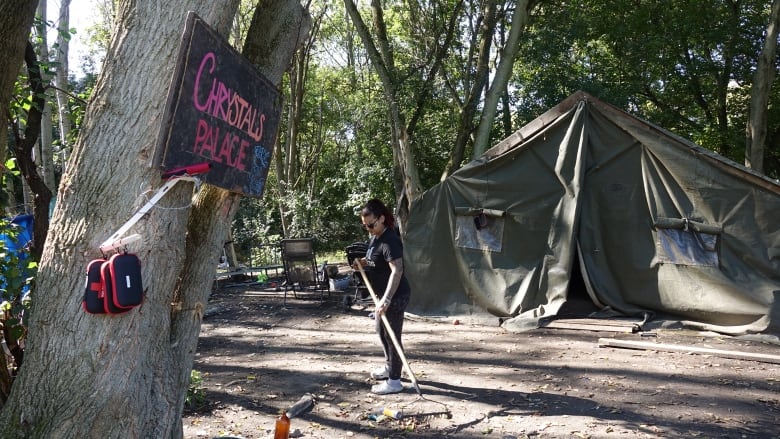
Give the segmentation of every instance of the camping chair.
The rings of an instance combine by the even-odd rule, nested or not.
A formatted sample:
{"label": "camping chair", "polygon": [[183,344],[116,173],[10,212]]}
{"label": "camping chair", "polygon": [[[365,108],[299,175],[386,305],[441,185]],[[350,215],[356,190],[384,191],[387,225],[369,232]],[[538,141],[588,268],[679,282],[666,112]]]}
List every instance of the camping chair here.
{"label": "camping chair", "polygon": [[292,290],[294,297],[298,298],[297,291],[318,291],[320,295],[320,303],[324,302],[326,293],[330,296],[328,277],[326,270],[318,270],[314,246],[314,239],[310,238],[285,239],[280,242],[281,257],[283,265],[285,278],[284,287],[284,305],[286,306],[287,291]]}

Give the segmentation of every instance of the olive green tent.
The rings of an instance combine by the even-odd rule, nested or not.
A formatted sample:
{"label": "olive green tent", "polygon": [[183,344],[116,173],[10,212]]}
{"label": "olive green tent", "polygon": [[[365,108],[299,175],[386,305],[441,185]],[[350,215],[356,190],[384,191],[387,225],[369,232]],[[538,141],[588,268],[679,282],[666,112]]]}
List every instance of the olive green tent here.
{"label": "olive green tent", "polygon": [[780,184],[584,93],[577,92],[426,192],[412,206],[405,235],[405,270],[414,290],[410,312],[426,315],[501,318],[506,329],[521,330],[537,327],[541,319],[558,315],[569,294],[574,274],[594,306],[625,315],[663,315],[723,333],[774,332],[780,328]]}

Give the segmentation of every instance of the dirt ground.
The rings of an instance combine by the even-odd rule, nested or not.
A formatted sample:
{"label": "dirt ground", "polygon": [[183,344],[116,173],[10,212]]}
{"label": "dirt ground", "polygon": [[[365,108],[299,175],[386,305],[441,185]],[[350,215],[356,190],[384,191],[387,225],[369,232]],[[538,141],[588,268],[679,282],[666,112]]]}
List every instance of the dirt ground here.
{"label": "dirt ground", "polygon": [[[273,437],[274,417],[309,394],[316,400],[312,407],[291,421],[291,437],[312,438],[657,438],[680,437],[723,438],[780,438],[780,364],[690,353],[599,347],[599,338],[647,341],[700,348],[780,355],[778,344],[682,329],[656,329],[650,334],[544,328],[525,333],[510,333],[499,327],[440,320],[406,319],[404,331],[405,351],[418,382],[421,397],[407,376],[403,393],[386,396],[371,395],[368,371],[382,363],[381,350],[368,309],[344,309],[341,293],[332,293],[323,305],[311,295],[282,302],[283,293],[255,284],[226,285],[213,293],[204,318],[194,369],[202,374],[206,400],[199,408],[188,408],[183,419],[185,438],[239,437],[248,439]],[[374,415],[377,408],[401,409],[404,415],[400,420]]]}

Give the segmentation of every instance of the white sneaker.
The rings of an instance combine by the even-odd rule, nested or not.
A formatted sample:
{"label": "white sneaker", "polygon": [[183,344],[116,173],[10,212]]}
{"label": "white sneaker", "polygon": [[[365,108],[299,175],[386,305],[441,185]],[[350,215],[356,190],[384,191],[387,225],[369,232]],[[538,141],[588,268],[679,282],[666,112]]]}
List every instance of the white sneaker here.
{"label": "white sneaker", "polygon": [[404,389],[404,387],[400,380],[393,380],[389,379],[381,383],[373,386],[372,385],[371,392],[375,394],[390,394],[402,392]]}
{"label": "white sneaker", "polygon": [[380,367],[371,371],[370,373],[370,377],[376,380],[381,380],[389,378],[389,368],[386,364],[385,366]]}

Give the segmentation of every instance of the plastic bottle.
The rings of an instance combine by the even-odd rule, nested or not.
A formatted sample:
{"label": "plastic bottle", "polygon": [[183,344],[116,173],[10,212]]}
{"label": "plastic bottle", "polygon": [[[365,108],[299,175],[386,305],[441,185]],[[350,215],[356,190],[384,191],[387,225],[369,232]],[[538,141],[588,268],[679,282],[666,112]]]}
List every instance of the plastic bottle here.
{"label": "plastic bottle", "polygon": [[298,416],[304,412],[312,407],[314,403],[314,397],[310,394],[305,394],[292,406],[286,411],[287,417],[291,419]]}
{"label": "plastic bottle", "polygon": [[404,416],[402,410],[396,410],[385,407],[381,407],[376,410],[375,414],[379,415],[380,414],[392,419],[399,420]]}
{"label": "plastic bottle", "polygon": [[289,439],[290,420],[285,412],[282,412],[281,416],[276,419],[275,426],[274,439]]}

